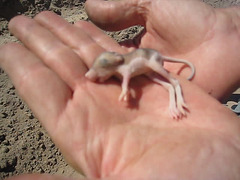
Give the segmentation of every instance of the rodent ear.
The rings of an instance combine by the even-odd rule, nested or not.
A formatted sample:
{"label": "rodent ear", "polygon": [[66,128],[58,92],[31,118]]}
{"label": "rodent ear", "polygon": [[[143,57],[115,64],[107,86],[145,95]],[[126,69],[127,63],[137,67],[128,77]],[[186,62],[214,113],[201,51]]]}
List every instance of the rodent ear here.
{"label": "rodent ear", "polygon": [[109,67],[116,66],[122,64],[123,64],[124,60],[122,56],[120,55],[115,56],[114,58],[110,58],[108,59],[104,58],[100,60],[100,63],[102,67]]}
{"label": "rodent ear", "polygon": [[119,65],[124,63],[124,59],[122,55],[117,55],[115,58],[115,65]]}

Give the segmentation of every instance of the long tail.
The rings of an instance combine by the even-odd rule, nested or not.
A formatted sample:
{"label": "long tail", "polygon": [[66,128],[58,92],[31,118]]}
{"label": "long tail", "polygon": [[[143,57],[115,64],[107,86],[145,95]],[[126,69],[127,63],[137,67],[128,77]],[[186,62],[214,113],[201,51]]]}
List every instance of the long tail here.
{"label": "long tail", "polygon": [[192,71],[191,75],[186,79],[191,80],[195,74],[196,71],[194,65],[190,62],[186,60],[181,59],[171,58],[166,56],[162,56],[163,60],[164,61],[176,63],[183,63],[190,67]]}

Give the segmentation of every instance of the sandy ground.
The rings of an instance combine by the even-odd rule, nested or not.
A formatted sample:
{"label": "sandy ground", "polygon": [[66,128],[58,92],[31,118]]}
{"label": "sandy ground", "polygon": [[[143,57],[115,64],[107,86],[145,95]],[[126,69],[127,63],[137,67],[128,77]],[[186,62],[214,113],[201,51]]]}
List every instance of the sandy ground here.
{"label": "sandy ground", "polygon": [[[55,146],[47,134],[26,104],[19,98],[15,91],[15,89],[4,71],[0,68],[0,179],[4,179],[11,176],[24,173],[39,173],[62,174],[66,176],[77,177],[81,175],[73,170],[64,160],[59,150]],[[20,0],[0,0],[0,45],[13,41],[17,41],[14,37],[10,35],[7,28],[9,19],[17,14],[24,14],[32,17],[41,10],[50,10],[55,12],[70,22],[75,22],[79,20],[88,20],[87,16],[84,10],[84,1],[78,0]],[[130,38],[140,31],[138,27],[134,27],[127,30],[108,34],[118,41],[121,41]],[[240,5],[240,0],[203,0],[214,7],[226,7],[234,5]],[[233,105],[240,99],[240,88],[230,97],[227,103],[229,107]]]}

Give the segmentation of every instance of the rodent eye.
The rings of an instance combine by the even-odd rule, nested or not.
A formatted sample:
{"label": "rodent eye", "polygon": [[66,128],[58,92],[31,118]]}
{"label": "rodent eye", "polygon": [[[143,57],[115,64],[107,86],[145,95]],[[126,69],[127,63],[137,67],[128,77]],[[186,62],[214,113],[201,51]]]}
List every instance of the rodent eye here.
{"label": "rodent eye", "polygon": [[102,67],[106,67],[109,66],[109,63],[107,59],[103,58],[104,59],[101,59],[100,63]]}

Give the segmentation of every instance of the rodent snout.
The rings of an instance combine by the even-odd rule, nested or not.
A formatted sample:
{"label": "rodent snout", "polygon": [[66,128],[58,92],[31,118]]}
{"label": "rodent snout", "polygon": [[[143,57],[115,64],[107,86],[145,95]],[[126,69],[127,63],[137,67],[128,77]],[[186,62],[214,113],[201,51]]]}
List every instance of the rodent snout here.
{"label": "rodent snout", "polygon": [[90,69],[85,75],[85,77],[92,81],[96,81],[98,77],[96,72],[92,69]]}

